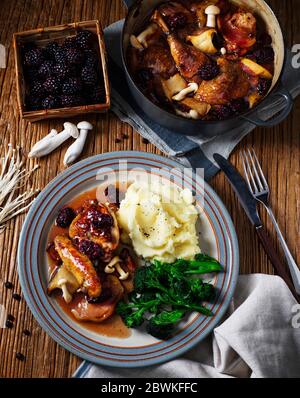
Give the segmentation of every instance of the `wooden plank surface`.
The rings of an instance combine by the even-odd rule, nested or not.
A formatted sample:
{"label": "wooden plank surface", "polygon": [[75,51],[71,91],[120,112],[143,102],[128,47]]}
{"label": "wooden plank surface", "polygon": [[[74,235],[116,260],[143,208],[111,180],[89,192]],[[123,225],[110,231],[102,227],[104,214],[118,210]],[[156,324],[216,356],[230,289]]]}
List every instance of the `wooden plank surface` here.
{"label": "wooden plank surface", "polygon": [[[14,63],[12,44],[12,36],[14,32],[80,20],[100,19],[104,27],[125,16],[126,10],[120,0],[0,0],[0,43],[4,44],[8,51],[7,69],[0,69],[0,141],[1,157],[8,143],[22,146],[27,153],[33,144],[53,128],[61,128],[61,121],[48,121],[30,124],[20,119],[17,111]],[[0,302],[16,319],[13,328],[0,330],[0,377],[69,377],[82,361],[56,344],[39,326],[31,314],[23,298],[20,303],[12,299],[12,292],[21,293],[17,274],[16,254],[19,234],[25,216],[21,216],[9,223],[8,228],[0,237]],[[231,157],[232,162],[241,170],[240,151],[246,146],[253,146],[261,160],[271,188],[274,211],[292,252],[298,262],[300,261],[299,235],[300,203],[299,173],[299,135],[300,99],[295,102],[294,111],[284,123],[271,129],[257,129],[246,138],[236,149]],[[257,272],[272,273],[272,267],[268,262],[255,234],[226,181],[220,173],[212,180],[212,185],[223,200],[233,219],[239,237],[241,268],[241,273],[252,273]],[[129,126],[120,122],[113,113],[105,115],[93,115],[88,118],[95,127],[96,132],[85,147],[83,157],[115,150],[139,150],[160,153],[153,145],[144,143],[141,137]],[[284,29],[285,38],[288,48],[294,43],[300,43],[300,9],[298,0],[269,0]],[[40,168],[34,178],[34,185],[41,189],[63,169],[63,157],[66,145],[48,157],[40,161]],[[263,211],[264,220],[278,247],[273,228]],[[5,289],[3,285],[6,280],[13,281],[14,290]],[[16,352],[21,352],[27,357],[23,362],[15,358]],[[114,141],[125,133],[129,137],[118,143]],[[33,335],[27,337],[21,333],[25,329],[29,329]]]}

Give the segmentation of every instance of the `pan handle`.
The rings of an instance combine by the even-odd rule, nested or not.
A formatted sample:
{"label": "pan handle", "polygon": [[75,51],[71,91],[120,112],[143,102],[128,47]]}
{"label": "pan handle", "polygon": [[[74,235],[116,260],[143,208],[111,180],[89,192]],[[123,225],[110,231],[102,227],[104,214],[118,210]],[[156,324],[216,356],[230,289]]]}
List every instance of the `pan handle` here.
{"label": "pan handle", "polygon": [[134,2],[136,0],[123,0],[123,1],[127,7],[129,9]]}
{"label": "pan handle", "polygon": [[279,97],[283,98],[285,103],[283,109],[277,113],[274,117],[269,120],[263,121],[259,116],[257,111],[253,116],[241,116],[248,121],[249,121],[257,126],[266,127],[272,127],[280,123],[287,118],[293,107],[293,99],[289,91],[282,87],[272,95],[270,96],[269,100],[269,104],[266,108],[262,108],[261,112],[269,107]]}

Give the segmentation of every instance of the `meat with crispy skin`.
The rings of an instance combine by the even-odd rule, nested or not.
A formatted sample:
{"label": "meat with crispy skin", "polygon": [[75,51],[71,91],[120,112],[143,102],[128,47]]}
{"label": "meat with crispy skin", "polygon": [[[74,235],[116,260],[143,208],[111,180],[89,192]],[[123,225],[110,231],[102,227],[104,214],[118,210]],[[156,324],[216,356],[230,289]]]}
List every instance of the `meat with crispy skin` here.
{"label": "meat with crispy skin", "polygon": [[220,58],[218,62],[221,74],[214,79],[209,81],[203,81],[194,97],[200,101],[205,102],[211,105],[223,105],[227,104],[232,100],[247,96],[250,86],[247,74],[243,71],[238,63],[225,60],[227,59]]}
{"label": "meat with crispy skin", "polygon": [[110,297],[102,302],[96,303],[90,303],[84,296],[72,311],[75,318],[81,321],[85,321],[102,322],[110,317],[114,313],[117,302],[120,300],[124,292],[124,290],[120,282],[117,277],[109,274],[103,284],[103,289],[109,289],[111,293]]}
{"label": "meat with crispy skin", "polygon": [[82,287],[86,290],[89,297],[98,297],[101,293],[101,284],[99,276],[98,276],[92,263],[87,256],[79,252],[75,247],[72,242],[67,236],[61,235],[57,235],[54,240],[55,247],[63,263],[76,279],[81,287]]}
{"label": "meat with crispy skin", "polygon": [[178,39],[178,37],[174,34],[170,34],[167,39],[170,47],[172,56],[175,62],[177,67],[181,74],[185,79],[195,81],[199,80],[198,74],[202,67],[211,62],[209,58],[202,52],[194,47],[187,44]]}

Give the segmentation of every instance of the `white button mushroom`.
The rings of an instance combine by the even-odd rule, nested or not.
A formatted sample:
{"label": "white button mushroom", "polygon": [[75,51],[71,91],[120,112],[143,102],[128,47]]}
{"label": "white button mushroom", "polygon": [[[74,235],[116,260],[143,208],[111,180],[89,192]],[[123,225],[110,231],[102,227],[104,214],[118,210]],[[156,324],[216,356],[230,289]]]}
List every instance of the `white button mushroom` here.
{"label": "white button mushroom", "polygon": [[64,125],[64,130],[57,134],[57,130],[51,130],[51,132],[45,137],[34,145],[31,151],[28,156],[32,158],[33,156],[38,158],[46,155],[50,153],[71,137],[78,138],[79,132],[76,126],[72,123],[66,122]]}
{"label": "white button mushroom", "polygon": [[225,47],[222,47],[220,51],[222,55],[226,55],[227,51]]}
{"label": "white button mushroom", "polygon": [[220,8],[214,5],[210,5],[205,9],[205,13],[207,16],[207,22],[206,26],[211,28],[215,28],[216,26],[216,16],[220,14]]}
{"label": "white button mushroom", "polygon": [[86,121],[81,121],[77,126],[77,127],[80,131],[79,135],[75,142],[69,147],[64,157],[64,165],[66,166],[74,162],[82,152],[84,147],[87,136],[89,131],[93,129],[93,128],[92,124]]}

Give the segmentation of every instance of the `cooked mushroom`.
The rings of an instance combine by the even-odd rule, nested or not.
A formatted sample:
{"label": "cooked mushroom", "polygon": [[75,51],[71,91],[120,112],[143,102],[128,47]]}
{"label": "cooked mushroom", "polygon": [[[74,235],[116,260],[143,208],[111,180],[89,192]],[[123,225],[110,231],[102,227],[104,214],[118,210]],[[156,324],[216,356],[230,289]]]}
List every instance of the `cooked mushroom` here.
{"label": "cooked mushroom", "polygon": [[65,264],[63,264],[59,267],[55,268],[51,275],[47,291],[50,295],[54,290],[58,289],[62,290],[62,294],[65,301],[68,303],[72,301],[73,294],[80,288],[80,284],[73,274],[68,270]]}
{"label": "cooked mushroom", "polygon": [[147,38],[154,34],[157,30],[158,28],[157,24],[153,23],[151,23],[146,29],[137,36],[137,41],[145,48],[147,48],[148,47]]}
{"label": "cooked mushroom", "polygon": [[182,77],[179,73],[178,73],[173,76],[167,80],[162,80],[162,86],[165,94],[167,98],[171,101],[173,96],[181,91],[187,87],[187,83]]}
{"label": "cooked mushroom", "polygon": [[211,108],[211,105],[207,103],[198,101],[194,98],[191,98],[187,97],[182,100],[181,103],[191,109],[197,112],[199,116],[203,117],[208,114]]}
{"label": "cooked mushroom", "polygon": [[205,9],[205,13],[207,16],[207,21],[206,26],[209,27],[215,28],[216,26],[216,16],[220,14],[220,8],[214,5],[210,5]]}
{"label": "cooked mushroom", "polygon": [[171,98],[176,101],[181,101],[189,94],[197,91],[198,89],[198,84],[196,83],[189,83],[187,87],[180,91],[180,92]]}
{"label": "cooked mushroom", "polygon": [[195,47],[201,51],[208,54],[214,54],[218,52],[217,48],[215,47],[213,43],[213,39],[216,34],[217,33],[215,29],[206,29],[206,30],[199,32],[199,34],[194,33],[193,35],[189,35],[186,39],[192,43],[194,47]]}

